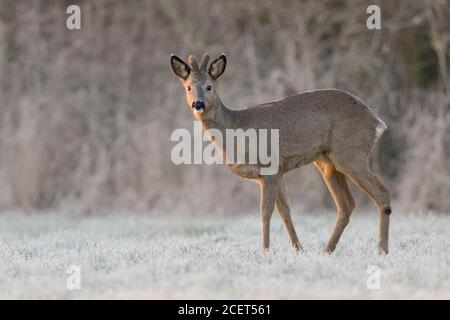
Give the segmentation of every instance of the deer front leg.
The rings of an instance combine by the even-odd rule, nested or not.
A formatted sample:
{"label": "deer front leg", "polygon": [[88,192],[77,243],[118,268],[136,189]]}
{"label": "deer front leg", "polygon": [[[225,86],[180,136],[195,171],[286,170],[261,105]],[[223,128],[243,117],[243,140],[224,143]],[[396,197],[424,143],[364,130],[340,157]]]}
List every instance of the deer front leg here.
{"label": "deer front leg", "polygon": [[270,245],[270,221],[273,211],[276,197],[277,189],[277,182],[275,177],[271,176],[265,176],[260,179],[260,188],[261,192],[260,207],[261,233],[262,231],[262,246],[263,250],[268,250]]}
{"label": "deer front leg", "polygon": [[290,211],[289,199],[284,179],[282,176],[278,180],[277,195],[276,202],[276,206],[281,217],[284,223],[290,239],[292,246],[298,251],[302,250],[302,248],[299,241],[291,218]]}

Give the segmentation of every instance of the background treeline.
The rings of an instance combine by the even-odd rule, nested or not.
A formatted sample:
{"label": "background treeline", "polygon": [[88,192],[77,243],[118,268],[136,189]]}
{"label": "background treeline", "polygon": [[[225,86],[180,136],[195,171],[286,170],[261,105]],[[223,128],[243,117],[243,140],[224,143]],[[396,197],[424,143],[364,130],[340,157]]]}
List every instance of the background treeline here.
{"label": "background treeline", "polygon": [[[372,169],[380,174],[392,191],[397,209],[406,212],[432,210],[448,212],[450,203],[450,0],[420,1],[322,1],[270,0],[236,1],[103,0],[87,1],[37,0],[0,0],[0,209],[30,209],[68,208],[85,212],[105,208],[142,211],[208,213],[226,212],[232,214],[257,210],[258,187],[228,172],[227,166],[173,165],[170,160],[170,133],[179,126],[191,129],[193,118],[185,103],[183,90],[169,67],[169,53],[176,53],[183,57],[190,53],[227,53],[229,63],[219,91],[225,104],[236,107],[265,102],[313,88],[334,87],[347,90],[362,98],[388,123],[390,129],[382,138],[372,157]],[[291,200],[295,206],[308,209],[330,207],[332,203],[318,172],[309,166],[289,174]],[[80,4],[82,12],[82,28],[79,32],[66,30],[66,7],[71,4]],[[379,4],[382,11],[382,30],[371,31],[366,28],[367,5]],[[357,201],[364,204],[365,198],[359,195]]]}

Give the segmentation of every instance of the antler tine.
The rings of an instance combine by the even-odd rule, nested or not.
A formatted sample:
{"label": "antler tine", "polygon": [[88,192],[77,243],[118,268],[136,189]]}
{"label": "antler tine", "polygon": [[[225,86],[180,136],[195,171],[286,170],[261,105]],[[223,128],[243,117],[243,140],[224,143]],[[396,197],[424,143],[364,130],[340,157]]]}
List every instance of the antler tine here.
{"label": "antler tine", "polygon": [[207,53],[206,52],[203,56],[200,67],[201,72],[202,71],[206,71],[208,66],[209,58],[210,60],[210,55]]}
{"label": "antler tine", "polygon": [[196,72],[200,71],[197,59],[196,58],[194,55],[190,55],[188,59],[188,61],[192,69],[192,71]]}

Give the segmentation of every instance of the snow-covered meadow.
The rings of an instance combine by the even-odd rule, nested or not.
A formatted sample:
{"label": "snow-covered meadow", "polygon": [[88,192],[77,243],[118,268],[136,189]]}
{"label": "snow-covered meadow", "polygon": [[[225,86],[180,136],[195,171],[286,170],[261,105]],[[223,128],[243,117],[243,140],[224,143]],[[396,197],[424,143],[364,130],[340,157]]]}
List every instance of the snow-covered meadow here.
{"label": "snow-covered meadow", "polygon": [[[27,214],[13,212],[0,214],[0,298],[59,298],[68,299],[91,298],[122,298],[153,299],[169,298],[208,299],[308,299],[312,298],[375,299],[425,298],[450,299],[450,216],[433,214],[421,215],[402,215],[393,213],[391,221],[391,252],[387,257],[378,256],[376,246],[377,217],[375,213],[367,214],[356,211],[334,254],[328,255],[322,252],[323,245],[334,223],[335,212],[308,213],[296,213],[293,218],[305,252],[298,254],[290,247],[284,230],[275,212],[272,227],[272,245],[269,253],[262,253],[259,246],[259,226],[257,214],[231,217],[216,216],[204,217],[186,215],[116,214],[104,213],[84,217],[59,212]],[[80,289],[68,289],[75,273],[68,273],[72,264],[80,268]]]}

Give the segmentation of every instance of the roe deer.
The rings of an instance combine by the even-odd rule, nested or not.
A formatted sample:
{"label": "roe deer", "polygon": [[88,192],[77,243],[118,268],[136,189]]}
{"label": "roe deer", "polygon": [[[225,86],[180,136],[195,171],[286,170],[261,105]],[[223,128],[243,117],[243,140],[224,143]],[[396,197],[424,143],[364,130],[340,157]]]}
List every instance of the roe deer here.
{"label": "roe deer", "polygon": [[231,171],[240,176],[259,182],[261,191],[260,214],[263,249],[269,249],[269,233],[271,216],[275,205],[284,223],[292,245],[298,250],[302,249],[291,219],[289,201],[283,174],[300,166],[313,162],[320,172],[333,198],[337,208],[337,221],[325,248],[330,254],[335,248],[341,235],[348,223],[355,204],[346,181],[347,177],[363,190],[375,202],[379,212],[379,239],[378,248],[380,254],[388,254],[389,216],[391,212],[389,191],[368,168],[368,157],[377,140],[388,127],[360,99],[346,92],[333,89],[323,89],[305,92],[280,100],[238,110],[230,109],[223,104],[216,90],[217,79],[224,73],[227,60],[224,54],[208,65],[209,55],[205,54],[200,64],[193,55],[189,56],[188,64],[175,55],[170,56],[171,66],[176,75],[180,78],[185,89],[188,105],[192,110],[196,119],[200,121],[204,130],[216,129],[223,133],[227,129],[269,129],[274,128],[279,129],[279,171],[273,175],[261,175],[259,164],[229,165]]}

